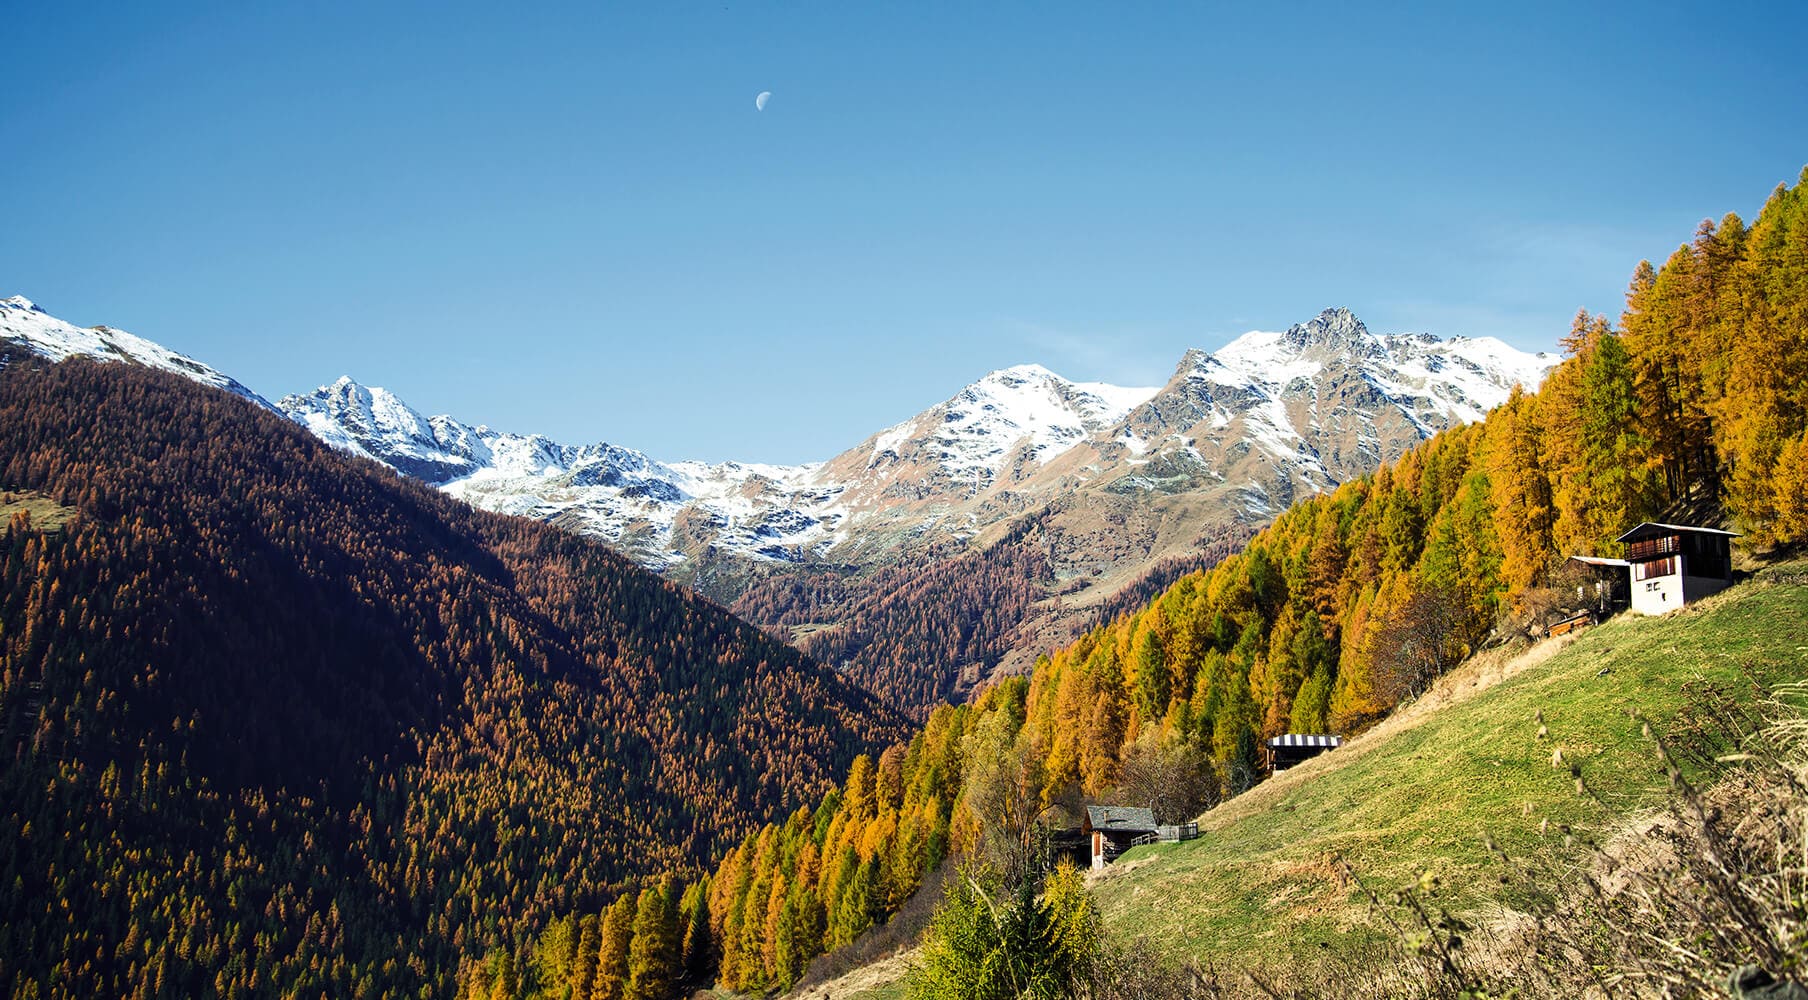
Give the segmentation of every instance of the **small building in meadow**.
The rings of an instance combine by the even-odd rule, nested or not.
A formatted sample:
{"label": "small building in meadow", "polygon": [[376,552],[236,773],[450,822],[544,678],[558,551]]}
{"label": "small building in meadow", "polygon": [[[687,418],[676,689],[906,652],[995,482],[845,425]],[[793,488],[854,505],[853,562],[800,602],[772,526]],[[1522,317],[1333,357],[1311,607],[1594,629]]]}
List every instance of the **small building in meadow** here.
{"label": "small building in meadow", "polygon": [[1100,805],[1087,805],[1083,831],[1090,845],[1091,869],[1099,870],[1138,841],[1151,842],[1155,839],[1158,829],[1152,809],[1143,807]]}
{"label": "small building in meadow", "polygon": [[1341,738],[1335,735],[1319,734],[1290,734],[1269,738],[1266,743],[1271,773],[1278,773],[1318,755],[1341,746]]}
{"label": "small building in meadow", "polygon": [[1736,533],[1713,528],[1646,522],[1619,536],[1629,570],[1631,610],[1648,615],[1663,614],[1726,588],[1732,581],[1730,542]]}

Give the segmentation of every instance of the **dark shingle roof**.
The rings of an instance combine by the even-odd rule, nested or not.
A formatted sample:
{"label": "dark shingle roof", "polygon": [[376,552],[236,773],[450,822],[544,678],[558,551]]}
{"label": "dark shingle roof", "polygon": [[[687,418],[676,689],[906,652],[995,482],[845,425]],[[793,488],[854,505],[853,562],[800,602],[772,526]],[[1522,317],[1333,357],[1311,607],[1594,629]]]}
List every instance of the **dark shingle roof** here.
{"label": "dark shingle roof", "polygon": [[1152,832],[1157,828],[1151,808],[1143,807],[1089,805],[1087,809],[1088,822],[1094,830],[1134,832]]}

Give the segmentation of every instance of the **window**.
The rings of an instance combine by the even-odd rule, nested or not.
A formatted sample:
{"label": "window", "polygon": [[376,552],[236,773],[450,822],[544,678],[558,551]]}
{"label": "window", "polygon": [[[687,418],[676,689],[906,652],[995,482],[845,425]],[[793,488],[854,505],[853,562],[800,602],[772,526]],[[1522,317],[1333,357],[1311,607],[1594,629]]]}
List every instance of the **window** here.
{"label": "window", "polygon": [[1669,556],[1664,558],[1633,564],[1633,580],[1640,581],[1660,577],[1674,575],[1677,571],[1677,556]]}
{"label": "window", "polygon": [[1628,559],[1639,560],[1658,555],[1678,553],[1681,549],[1679,536],[1671,535],[1643,539],[1629,543],[1627,553]]}

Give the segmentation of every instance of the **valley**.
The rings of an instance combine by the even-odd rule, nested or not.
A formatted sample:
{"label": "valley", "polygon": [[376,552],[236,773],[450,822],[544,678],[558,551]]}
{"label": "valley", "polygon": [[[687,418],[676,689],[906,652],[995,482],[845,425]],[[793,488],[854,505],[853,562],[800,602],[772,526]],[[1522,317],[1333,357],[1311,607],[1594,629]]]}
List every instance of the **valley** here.
{"label": "valley", "polygon": [[[9,206],[0,266],[34,296],[0,298],[0,995],[19,999],[1022,1000],[1808,998],[1808,168],[1741,214],[1686,221],[1760,191],[1799,156],[1768,114],[1802,75],[1788,10],[1582,13],[1325,11],[1239,35],[1249,9],[1149,12],[740,8],[405,11],[321,5],[83,16],[32,10],[0,65]],[[1739,46],[1700,74],[1702,37]],[[427,414],[406,399],[457,399],[472,412]],[[487,410],[570,433],[474,423]]]}

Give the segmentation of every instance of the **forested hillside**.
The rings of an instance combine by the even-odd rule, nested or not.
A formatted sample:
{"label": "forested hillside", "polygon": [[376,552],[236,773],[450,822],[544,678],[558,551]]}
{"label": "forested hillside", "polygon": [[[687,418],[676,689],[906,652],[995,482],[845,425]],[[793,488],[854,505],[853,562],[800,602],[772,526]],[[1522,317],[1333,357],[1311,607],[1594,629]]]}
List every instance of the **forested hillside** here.
{"label": "forested hillside", "polygon": [[6,804],[0,818],[0,991],[11,996],[448,996],[462,958],[513,944],[560,912],[603,906],[635,879],[698,868],[761,820],[820,797],[860,752],[898,737],[897,719],[830,671],[598,545],[535,522],[484,514],[368,463],[346,459],[278,415],[164,372],[77,360],[56,365],[19,353],[0,357],[0,486],[60,513],[60,531],[42,531],[25,507],[0,529],[0,779]]}
{"label": "forested hillside", "polygon": [[1056,584],[1038,521],[1033,517],[1017,524],[1001,541],[980,551],[953,555],[933,554],[922,564],[886,566],[856,580],[825,573],[776,576],[751,589],[732,606],[745,620],[790,625],[833,620],[837,625],[802,637],[798,646],[828,664],[836,665],[890,704],[921,717],[956,690],[963,667],[982,677],[1022,636],[1031,606],[1046,598]]}
{"label": "forested hillside", "polygon": [[[1050,596],[1077,593],[1094,583],[1089,577],[1059,580],[1053,562],[1073,560],[1070,552],[1051,560],[1053,547],[1073,544],[1069,537],[1045,529],[1046,511],[1022,518],[991,543],[972,550],[945,553],[933,550],[925,561],[882,567],[861,575],[824,571],[777,574],[749,588],[731,608],[747,621],[769,623],[785,635],[798,626],[834,622],[797,638],[797,645],[921,721],[936,706],[958,698],[993,675],[1013,652],[1036,649],[1037,638],[1053,635],[1068,643],[1084,630],[1088,616],[1060,607]],[[1100,605],[1091,618],[1109,621],[1130,606],[1139,606],[1187,571],[1212,565],[1236,551],[1251,532],[1234,526],[1198,538],[1193,555],[1162,560]]]}
{"label": "forested hillside", "polygon": [[1750,227],[1731,214],[1718,225],[1707,223],[1659,269],[1642,262],[1635,271],[1621,321],[1580,314],[1562,342],[1567,357],[1535,395],[1516,393],[1483,422],[1444,432],[1387,468],[1290,508],[1239,555],[1180,581],[1149,605],[1055,654],[1035,672],[1029,729],[1044,743],[1051,786],[1073,781],[1095,794],[1115,784],[1120,747],[1152,729],[1166,738],[1201,741],[1232,776],[1250,768],[1253,739],[1283,732],[1358,732],[1466,655],[1504,619],[1528,610],[1534,590],[1572,553],[1618,554],[1616,535],[1680,502],[1724,512],[1756,545],[1808,539],[1808,177],[1802,185],[1778,188]]}
{"label": "forested hillside", "polygon": [[[790,984],[812,955],[847,942],[850,929],[884,919],[945,853],[981,849],[991,835],[1028,827],[1045,808],[1081,796],[1104,799],[1149,776],[1202,770],[1233,795],[1259,779],[1258,738],[1286,731],[1360,732],[1454,665],[1497,628],[1534,609],[1541,587],[1569,553],[1614,553],[1615,535],[1677,503],[1723,512],[1754,546],[1808,541],[1808,170],[1795,188],[1779,186],[1749,227],[1735,215],[1703,226],[1660,268],[1638,266],[1619,322],[1581,314],[1562,343],[1567,356],[1536,394],[1517,393],[1482,422],[1444,432],[1373,474],[1292,506],[1236,556],[1180,579],[1163,593],[1039,662],[1030,679],[999,683],[967,706],[937,708],[917,736],[879,759],[856,761],[843,793],[743,841],[707,884],[707,927],[694,974],[740,988]],[[610,981],[581,975],[516,984],[533,995],[609,995]],[[493,981],[477,970],[467,984],[487,988]]]}

